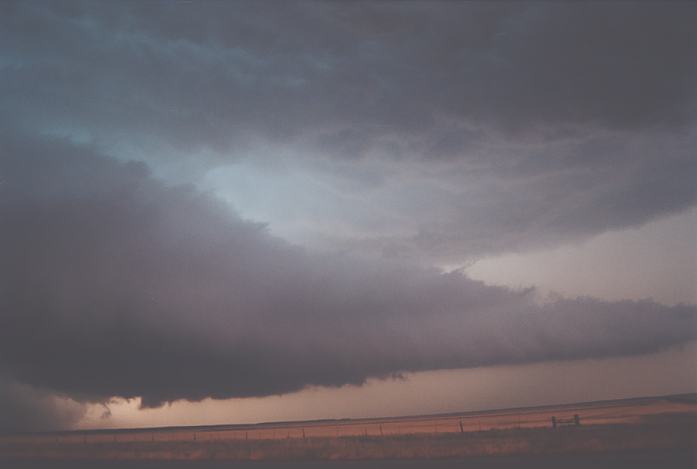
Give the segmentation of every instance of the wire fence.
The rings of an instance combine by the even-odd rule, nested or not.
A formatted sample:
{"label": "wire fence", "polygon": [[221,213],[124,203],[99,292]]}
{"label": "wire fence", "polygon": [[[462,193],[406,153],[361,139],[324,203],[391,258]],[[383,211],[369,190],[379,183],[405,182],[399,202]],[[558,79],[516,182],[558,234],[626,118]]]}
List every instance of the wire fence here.
{"label": "wire fence", "polygon": [[208,427],[143,430],[116,430],[84,431],[32,434],[0,435],[0,444],[89,444],[186,441],[192,442],[284,440],[327,438],[377,438],[424,434],[441,435],[478,432],[495,430],[547,428],[552,429],[569,424],[577,425],[596,425],[639,422],[644,415],[668,410],[695,411],[695,404],[683,404],[680,409],[656,408],[654,412],[647,408],[638,413],[636,409],[624,408],[568,409],[533,410],[507,413],[503,412],[469,416],[418,417],[372,420],[365,419],[325,422],[303,422],[274,425],[269,424],[238,426],[232,428]]}

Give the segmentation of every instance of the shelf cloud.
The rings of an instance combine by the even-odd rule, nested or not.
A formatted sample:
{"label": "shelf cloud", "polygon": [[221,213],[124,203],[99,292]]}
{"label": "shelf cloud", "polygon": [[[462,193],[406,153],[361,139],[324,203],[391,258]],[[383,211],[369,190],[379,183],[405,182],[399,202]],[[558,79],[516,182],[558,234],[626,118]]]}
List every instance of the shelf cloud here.
{"label": "shelf cloud", "polygon": [[215,197],[188,186],[169,186],[153,177],[143,163],[121,163],[90,148],[55,139],[6,138],[0,166],[4,179],[0,189],[0,266],[0,372],[7,379],[79,401],[105,401],[112,397],[142,397],[143,407],[153,407],[173,400],[278,395],[311,385],[332,386],[363,383],[368,377],[387,377],[412,371],[639,354],[657,351],[695,339],[695,306],[666,307],[650,301],[607,302],[588,298],[536,300],[532,290],[519,291],[485,285],[458,273],[444,274],[412,264],[362,259],[344,255],[315,254],[269,235],[264,226],[241,219]]}
{"label": "shelf cloud", "polygon": [[697,205],[697,52],[696,5],[691,3],[351,2],[60,2],[0,1],[0,400],[1,430],[69,425],[80,417],[80,403],[139,397],[146,408],[177,400],[278,395],[313,386],[339,386],[416,371],[646,354],[697,339],[696,305],[665,306],[650,299],[611,302],[589,297],[541,297],[534,288],[517,290],[475,281],[462,272],[444,273],[436,267],[460,265],[488,256],[560,246],[689,210]]}

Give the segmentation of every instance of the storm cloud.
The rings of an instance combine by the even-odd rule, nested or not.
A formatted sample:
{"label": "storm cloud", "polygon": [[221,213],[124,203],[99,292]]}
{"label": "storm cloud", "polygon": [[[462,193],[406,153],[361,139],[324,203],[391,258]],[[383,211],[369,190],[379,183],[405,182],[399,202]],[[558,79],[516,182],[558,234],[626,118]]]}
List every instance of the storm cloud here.
{"label": "storm cloud", "polygon": [[[697,82],[697,9],[693,3],[622,3],[316,2],[208,2],[186,3],[4,2],[0,40],[2,101],[0,116],[22,129],[94,143],[120,159],[148,160],[159,173],[178,167],[195,184],[210,170],[223,169],[233,178],[245,177],[244,168],[265,174],[253,186],[280,199],[307,199],[279,213],[264,205],[261,214],[279,234],[298,217],[304,218],[303,230],[293,239],[303,244],[439,262],[460,262],[480,256],[563,244],[610,230],[639,225],[695,205]],[[317,194],[292,183],[282,192],[278,180],[299,170],[317,184]],[[232,187],[228,198],[243,212],[243,195]]]}
{"label": "storm cloud", "polygon": [[80,411],[56,407],[56,395],[82,402],[106,402],[113,397],[141,397],[145,408],[171,401],[284,394],[312,385],[339,386],[413,371],[646,354],[696,339],[697,308],[693,305],[664,306],[651,300],[609,302],[591,298],[539,298],[538,292],[485,285],[459,272],[444,274],[437,266],[460,265],[482,257],[562,245],[688,210],[697,203],[697,7],[694,3],[348,2],[186,2],[0,1],[0,397],[1,429],[69,425]]}
{"label": "storm cloud", "polygon": [[85,407],[77,402],[66,399],[61,399],[52,393],[26,385],[0,375],[0,421],[0,433],[7,432],[46,430],[61,430],[73,427],[84,414]]}
{"label": "storm cloud", "polygon": [[360,260],[347,256],[314,254],[269,235],[263,226],[241,219],[219,200],[190,186],[169,186],[154,178],[143,163],[122,163],[97,153],[95,149],[56,139],[5,138],[0,163],[4,179],[0,187],[0,373],[13,381],[83,401],[105,401],[114,396],[141,397],[146,408],[172,400],[274,395],[295,391],[309,385],[334,386],[363,383],[368,377],[385,377],[411,371],[637,354],[656,351],[695,339],[696,308],[692,306],[665,307],[649,301],[606,302],[585,298],[537,302],[532,290],[515,291],[481,284],[459,273],[443,274],[409,264]]}

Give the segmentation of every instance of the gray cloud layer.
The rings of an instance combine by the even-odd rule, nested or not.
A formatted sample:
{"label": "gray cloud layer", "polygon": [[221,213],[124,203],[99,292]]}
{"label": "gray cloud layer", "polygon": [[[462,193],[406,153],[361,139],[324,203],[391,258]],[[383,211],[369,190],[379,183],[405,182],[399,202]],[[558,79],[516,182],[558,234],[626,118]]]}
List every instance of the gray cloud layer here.
{"label": "gray cloud layer", "polygon": [[[77,414],[55,410],[51,395],[66,395],[82,401],[141,396],[146,407],[177,399],[267,395],[293,391],[312,384],[334,386],[407,371],[646,353],[691,340],[696,336],[694,306],[665,307],[649,301],[603,302],[583,297],[536,304],[533,292],[486,286],[459,274],[442,275],[422,265],[558,244],[645,222],[696,205],[697,6],[693,3],[609,3],[397,2],[0,2],[0,208],[0,415],[0,428],[24,428],[73,419]],[[279,223],[296,218],[304,225],[301,240],[355,251],[368,256],[317,254],[272,236],[267,228],[231,213],[227,205],[201,189],[213,169],[232,176],[253,172],[252,193],[268,192]],[[172,185],[149,174],[169,175],[182,166],[196,185]],[[234,204],[242,198],[236,183],[213,186]],[[374,254],[420,261],[420,266],[370,257]]]}
{"label": "gray cloud layer", "polygon": [[[344,142],[351,156],[357,156],[351,147],[374,144],[387,132],[414,132],[425,138],[439,129],[437,119],[450,119],[474,125],[485,123],[510,131],[561,125],[589,124],[621,129],[693,123],[695,115],[695,6],[688,3],[619,5],[547,4],[370,3],[252,2],[179,4],[173,7],[163,2],[122,2],[114,4],[88,2],[36,3],[4,3],[3,27],[4,83],[11,86],[19,107],[36,105],[45,110],[44,119],[58,117],[94,131],[97,124],[128,126],[136,133],[157,134],[171,140],[175,129],[182,143],[229,146],[247,132],[282,141],[319,129],[337,127],[336,131],[317,136],[333,150]],[[458,152],[472,134],[437,135],[433,143],[445,153]]]}
{"label": "gray cloud layer", "polygon": [[336,386],[409,371],[648,353],[695,339],[695,306],[665,307],[649,301],[604,302],[586,298],[556,300],[539,306],[530,290],[516,291],[483,285],[459,274],[443,274],[408,265],[313,254],[270,236],[263,227],[240,219],[214,198],[188,186],[169,187],[154,179],[142,163],[121,163],[97,154],[94,149],[54,139],[5,137],[0,160],[0,340],[0,377],[79,400],[105,400],[112,396],[143,397],[143,406],[157,406],[169,400],[271,395],[294,391],[309,385]]}
{"label": "gray cloud layer", "polygon": [[[339,247],[445,261],[562,243],[618,228],[636,226],[663,215],[683,210],[697,201],[695,148],[696,144],[697,8],[693,3],[462,3],[214,2],[180,3],[4,2],[0,38],[2,102],[0,117],[24,128],[90,140],[118,157],[148,159],[158,168],[206,149],[214,154],[190,162],[201,171],[243,160],[264,160],[261,167],[297,168],[332,188],[319,197],[335,196],[337,206],[318,217],[314,207],[296,208],[307,221],[307,235]],[[296,196],[302,187],[280,197]]]}

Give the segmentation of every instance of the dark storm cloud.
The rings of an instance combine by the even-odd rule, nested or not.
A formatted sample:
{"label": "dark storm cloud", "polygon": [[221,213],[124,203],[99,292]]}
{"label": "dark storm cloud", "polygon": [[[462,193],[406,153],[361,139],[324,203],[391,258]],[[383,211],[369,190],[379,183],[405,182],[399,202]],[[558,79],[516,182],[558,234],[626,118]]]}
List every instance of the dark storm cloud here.
{"label": "dark storm cloud", "polygon": [[17,431],[56,430],[69,428],[76,423],[84,413],[84,407],[75,402],[58,399],[50,393],[19,383],[0,374],[0,432]]}
{"label": "dark storm cloud", "polygon": [[[353,228],[350,233],[318,231],[317,236],[344,247],[447,260],[561,243],[609,230],[637,225],[695,204],[697,200],[695,144],[697,61],[696,5],[680,3],[329,2],[3,2],[0,23],[0,86],[3,92],[0,116],[23,128],[94,142],[116,157],[147,159],[157,168],[195,153],[200,156],[191,166],[218,167],[246,157],[313,172],[315,179],[346,179],[377,194],[370,205],[393,217],[391,231],[378,228],[382,218],[338,212],[337,219]],[[203,148],[214,152],[204,161],[197,152]],[[309,218],[308,226],[326,221]]]}
{"label": "dark storm cloud", "polygon": [[[695,307],[665,307],[649,301],[602,302],[590,299],[561,299],[539,305],[532,291],[514,291],[393,261],[312,253],[270,235],[266,227],[243,219],[200,187],[207,171],[254,169],[253,189],[267,192],[279,211],[297,214],[308,238],[370,254],[454,263],[479,256],[564,243],[684,210],[697,203],[697,106],[697,8],[694,3],[314,2],[2,2],[0,7],[0,239],[0,428],[46,427],[71,421],[77,413],[56,407],[55,394],[94,401],[142,395],[145,407],[171,400],[278,394],[313,385],[336,386],[407,371],[646,353],[695,339]],[[192,170],[191,185],[169,185],[149,173],[164,174],[179,163]],[[317,185],[287,182],[283,193],[278,178],[303,173]]]}
{"label": "dark storm cloud", "polygon": [[585,298],[556,300],[540,305],[534,301],[532,290],[518,291],[488,286],[459,274],[444,274],[408,265],[310,253],[269,235],[263,226],[240,219],[212,196],[188,186],[168,186],[152,177],[143,163],[122,163],[99,154],[94,148],[55,139],[3,136],[0,162],[0,375],[9,381],[85,401],[104,401],[113,396],[142,397],[144,406],[156,406],[170,400],[272,395],[294,391],[309,385],[337,386],[410,371],[649,353],[695,339],[695,306],[665,307],[649,301],[604,302]]}
{"label": "dark storm cloud", "polygon": [[[14,106],[31,112],[40,104],[47,120],[59,116],[99,133],[101,124],[118,124],[169,139],[183,131],[182,140],[195,144],[231,144],[246,132],[284,140],[321,129],[328,137],[376,140],[376,132],[415,132],[425,138],[438,129],[437,119],[448,118],[507,129],[533,129],[544,126],[589,124],[623,128],[692,123],[695,116],[695,6],[688,4],[600,4],[410,3],[206,2],[194,3],[122,2],[115,4],[89,2],[3,4],[3,83],[11,88]],[[443,145],[458,152],[463,142],[443,136]]]}

